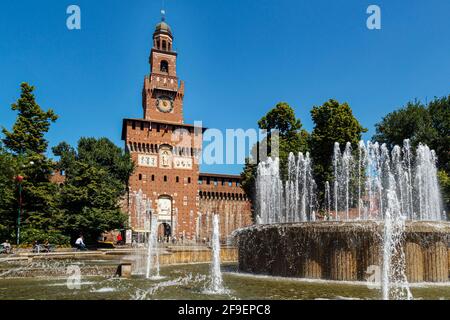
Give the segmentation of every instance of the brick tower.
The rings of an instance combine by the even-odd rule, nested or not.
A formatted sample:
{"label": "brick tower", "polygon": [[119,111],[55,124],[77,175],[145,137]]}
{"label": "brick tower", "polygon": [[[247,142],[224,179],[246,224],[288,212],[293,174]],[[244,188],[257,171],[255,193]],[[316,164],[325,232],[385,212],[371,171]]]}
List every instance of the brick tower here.
{"label": "brick tower", "polygon": [[240,177],[228,175],[200,174],[198,162],[201,155],[203,129],[184,123],[183,114],[184,83],[177,78],[177,54],[173,48],[173,38],[172,30],[163,17],[162,21],[156,25],[153,35],[152,47],[149,60],[151,73],[145,77],[142,94],[143,119],[123,119],[122,138],[125,142],[126,147],[137,167],[129,182],[129,196],[126,205],[130,229],[127,238],[131,235],[138,242],[142,241],[144,234],[150,230],[150,215],[157,216],[159,237],[173,237],[184,242],[197,242],[210,238],[210,223],[212,214],[217,213],[221,214],[222,236],[223,240],[235,229],[251,223],[250,203],[239,184]]}
{"label": "brick tower", "polygon": [[153,45],[149,60],[151,67],[151,74],[145,77],[143,91],[143,100],[144,119],[167,121],[177,123],[183,123],[183,108],[184,86],[183,80],[179,84],[176,71],[177,63],[177,54],[173,49],[173,36],[170,27],[164,20],[157,24],[153,36]]}
{"label": "brick tower", "polygon": [[159,235],[177,235],[186,239],[192,239],[195,228],[195,216],[198,210],[198,195],[197,184],[199,173],[199,168],[196,160],[201,152],[202,130],[195,130],[194,126],[183,123],[183,106],[184,86],[183,82],[179,82],[176,72],[177,53],[173,49],[173,36],[170,28],[163,18],[161,22],[157,24],[153,36],[153,45],[150,56],[150,74],[145,77],[142,96],[143,114],[143,119],[123,119],[122,139],[126,141],[126,147],[136,165],[136,169],[130,180],[130,192],[128,204],[129,223],[135,234],[148,232],[150,223],[150,214],[158,215]]}

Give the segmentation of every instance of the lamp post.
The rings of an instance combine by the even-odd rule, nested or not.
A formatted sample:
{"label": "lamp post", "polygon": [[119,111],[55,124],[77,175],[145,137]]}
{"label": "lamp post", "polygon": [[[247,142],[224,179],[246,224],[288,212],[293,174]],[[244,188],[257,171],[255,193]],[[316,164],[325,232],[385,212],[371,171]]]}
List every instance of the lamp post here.
{"label": "lamp post", "polygon": [[[21,175],[19,173],[16,177],[16,181],[18,184],[19,197],[18,202],[18,209],[17,228],[17,245],[21,244],[20,243],[20,232],[21,216],[23,212],[22,209],[23,202],[22,199],[22,190],[23,192],[22,183],[24,179],[25,178]],[[28,165],[31,166],[35,165],[34,161],[30,161]],[[22,168],[26,168],[28,166],[24,164],[23,166],[22,164]]]}
{"label": "lamp post", "polygon": [[21,221],[22,205],[22,188],[23,176],[19,175],[16,178],[16,180],[18,184],[19,197],[18,202],[18,209],[17,228],[17,245],[21,244],[20,243],[20,225]]}

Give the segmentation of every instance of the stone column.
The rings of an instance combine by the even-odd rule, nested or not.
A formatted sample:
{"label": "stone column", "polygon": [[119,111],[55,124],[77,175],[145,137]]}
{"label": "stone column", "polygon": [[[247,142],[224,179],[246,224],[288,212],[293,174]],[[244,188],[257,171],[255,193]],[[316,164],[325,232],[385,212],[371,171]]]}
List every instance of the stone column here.
{"label": "stone column", "polygon": [[[448,248],[448,270],[450,276],[450,246]],[[448,244],[450,245],[450,243]]]}
{"label": "stone column", "polygon": [[354,248],[348,247],[347,244],[335,243],[329,247],[331,253],[330,258],[330,274],[331,280],[335,280],[356,281],[357,279],[356,249]]}
{"label": "stone column", "polygon": [[303,277],[313,279],[322,279],[322,252],[323,252],[319,245],[311,245],[308,249],[306,254],[303,260]]}
{"label": "stone column", "polygon": [[447,244],[441,241],[431,242],[424,248],[425,265],[424,272],[424,281],[429,282],[444,282],[448,281],[449,270],[448,269],[448,251]]}
{"label": "stone column", "polygon": [[357,262],[357,279],[360,281],[366,281],[369,275],[368,271],[373,270],[369,267],[374,266],[381,268],[380,245],[379,241],[371,234],[368,233],[366,234],[363,233],[360,238],[359,243],[356,248]]}
{"label": "stone column", "polygon": [[420,244],[411,241],[407,241],[405,245],[406,267],[406,273],[408,281],[413,283],[416,282],[424,282],[424,256],[422,248]]}

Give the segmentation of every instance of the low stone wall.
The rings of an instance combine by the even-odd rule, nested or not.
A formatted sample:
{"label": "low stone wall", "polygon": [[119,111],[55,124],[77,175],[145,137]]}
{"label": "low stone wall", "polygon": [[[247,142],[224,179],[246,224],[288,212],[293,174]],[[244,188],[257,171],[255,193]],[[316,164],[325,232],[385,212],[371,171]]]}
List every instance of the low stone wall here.
{"label": "low stone wall", "polygon": [[[161,265],[187,264],[192,263],[206,263],[211,261],[211,251],[209,248],[183,249],[175,248],[171,248],[160,255],[159,260]],[[233,247],[222,247],[221,250],[221,262],[237,262],[237,249]]]}
{"label": "low stone wall", "polygon": [[[317,222],[254,226],[241,230],[237,235],[239,270],[243,272],[278,276],[353,281],[362,281],[366,279],[371,266],[382,266],[382,237],[383,223],[371,221],[357,222]],[[450,268],[450,250],[449,246],[450,232],[450,222],[407,222],[403,243],[406,260],[406,274],[410,282],[445,282],[449,280]]]}

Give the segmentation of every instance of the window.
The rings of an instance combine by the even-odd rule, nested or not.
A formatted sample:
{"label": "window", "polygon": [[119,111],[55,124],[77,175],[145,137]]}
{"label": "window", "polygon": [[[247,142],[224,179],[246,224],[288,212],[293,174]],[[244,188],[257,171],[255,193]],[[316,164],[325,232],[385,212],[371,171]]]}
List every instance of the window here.
{"label": "window", "polygon": [[160,71],[163,72],[168,73],[169,69],[169,65],[167,61],[166,60],[162,60],[160,64]]}
{"label": "window", "polygon": [[189,176],[188,178],[188,182],[190,185],[191,181],[191,178]]}
{"label": "window", "polygon": [[176,179],[176,183],[179,183],[179,177],[177,175]]}
{"label": "window", "polygon": [[164,176],[164,182],[167,182],[167,176]]}
{"label": "window", "polygon": [[135,130],[136,128],[136,122],[134,121],[132,121],[132,129]]}
{"label": "window", "polygon": [[140,175],[138,176],[140,181],[142,180],[142,174],[138,174]]}
{"label": "window", "polygon": [[144,130],[144,122],[141,122],[140,125],[140,129],[143,130]]}
{"label": "window", "polygon": [[155,175],[152,175],[151,177],[151,181],[155,181]]}
{"label": "window", "polygon": [[167,44],[165,40],[163,40],[162,43],[162,50],[166,50],[167,46]]}

